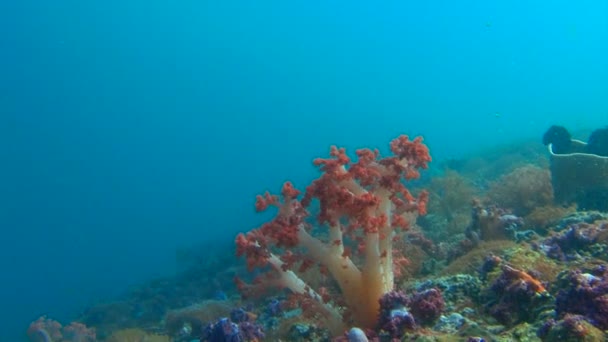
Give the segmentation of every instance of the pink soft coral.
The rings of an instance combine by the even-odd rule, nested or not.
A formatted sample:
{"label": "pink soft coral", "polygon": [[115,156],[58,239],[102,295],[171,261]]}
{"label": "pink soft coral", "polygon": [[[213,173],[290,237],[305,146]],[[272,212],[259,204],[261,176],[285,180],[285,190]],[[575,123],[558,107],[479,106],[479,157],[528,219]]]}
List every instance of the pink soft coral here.
{"label": "pink soft coral", "polygon": [[[259,228],[236,237],[237,255],[246,257],[249,270],[269,266],[270,271],[256,278],[252,286],[238,280],[239,287],[245,292],[250,293],[275,288],[286,288],[305,299],[307,309],[314,306],[316,312],[322,314],[324,320],[335,333],[343,332],[343,312],[330,304],[327,294],[324,290],[315,291],[297,275],[312,266],[320,266],[322,271],[327,271],[338,284],[352,324],[369,329],[375,325],[379,311],[379,298],[394,289],[394,259],[393,241],[418,214],[425,214],[428,195],[424,190],[416,199],[404,186],[404,181],[419,178],[419,169],[425,169],[431,159],[427,148],[420,137],[410,141],[407,136],[400,136],[389,144],[393,155],[381,158],[377,150],[363,149],[355,151],[359,159],[353,163],[343,149],[332,146],[329,159],[314,159],[314,163],[324,173],[309,185],[300,200],[300,192],[289,182],[285,183],[280,196],[266,194],[257,197],[256,208],[260,212],[272,205],[278,208],[277,216]],[[312,235],[311,230],[317,227],[327,227],[326,238],[322,240]],[[309,209],[313,202],[318,202],[318,212],[312,221]],[[350,241],[357,245],[351,256],[350,249],[344,245]]]}

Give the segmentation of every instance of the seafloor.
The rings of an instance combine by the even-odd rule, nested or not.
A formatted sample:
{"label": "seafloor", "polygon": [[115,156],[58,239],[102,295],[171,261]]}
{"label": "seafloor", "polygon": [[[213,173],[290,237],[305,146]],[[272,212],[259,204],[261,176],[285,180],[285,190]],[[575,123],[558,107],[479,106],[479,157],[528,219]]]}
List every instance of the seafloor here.
{"label": "seafloor", "polygon": [[[339,336],[332,336],[323,317],[306,312],[309,308],[292,299],[288,292],[277,290],[244,299],[234,284],[235,275],[250,282],[253,278],[242,260],[235,257],[234,240],[199,245],[177,252],[182,272],[172,277],[156,279],[126,291],[123,296],[90,307],[71,323],[53,321],[51,317],[43,317],[31,324],[28,335],[35,341],[340,341],[604,341],[608,327],[608,214],[572,203],[555,203],[549,157],[545,147],[537,141],[524,142],[483,151],[465,158],[434,162],[431,168],[422,173],[421,179],[407,186],[415,193],[423,189],[429,190],[428,214],[419,217],[396,245],[408,261],[400,264],[390,309],[383,307],[383,323]],[[336,285],[329,276],[313,272],[302,276],[313,287],[326,288],[329,294],[336,292]]]}

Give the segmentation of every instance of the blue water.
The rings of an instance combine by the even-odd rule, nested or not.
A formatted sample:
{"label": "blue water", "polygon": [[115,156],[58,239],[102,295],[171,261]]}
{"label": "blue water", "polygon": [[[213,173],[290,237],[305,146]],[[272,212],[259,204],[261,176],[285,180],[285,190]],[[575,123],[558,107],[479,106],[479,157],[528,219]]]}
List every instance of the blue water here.
{"label": "blue water", "polygon": [[539,136],[554,122],[573,130],[595,128],[608,122],[608,2],[596,1],[372,1],[23,1],[0,2],[0,228],[0,341],[20,341],[29,322],[42,314],[67,322],[88,304],[116,295],[134,283],[174,272],[175,248],[204,241],[226,240],[261,223],[253,211],[253,195],[266,189],[277,190],[286,178],[302,186],[315,174],[309,160],[325,154],[329,145],[385,147],[399,132],[424,136],[436,160],[466,154],[480,148]]}

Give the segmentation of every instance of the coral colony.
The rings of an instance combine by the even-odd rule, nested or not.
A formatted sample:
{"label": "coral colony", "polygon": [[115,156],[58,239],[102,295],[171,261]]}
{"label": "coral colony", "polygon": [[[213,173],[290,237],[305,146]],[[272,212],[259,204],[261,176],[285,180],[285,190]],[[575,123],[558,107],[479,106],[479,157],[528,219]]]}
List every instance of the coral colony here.
{"label": "coral colony", "polygon": [[[419,215],[425,215],[428,195],[424,190],[415,198],[403,183],[419,178],[419,169],[426,169],[431,159],[428,149],[419,137],[411,140],[406,136],[400,136],[390,143],[391,156],[381,157],[377,150],[361,149],[356,151],[357,161],[351,160],[344,148],[331,147],[330,157],[326,159],[315,159],[314,163],[323,173],[301,193],[289,181],[284,184],[280,196],[267,193],[257,197],[256,211],[263,211],[273,206],[278,208],[276,216],[260,227],[237,237],[237,255],[246,257],[249,269],[263,268],[267,271],[259,275],[250,285],[238,280],[239,287],[245,295],[260,293],[271,288],[288,288],[307,309],[320,316],[333,333],[345,331],[345,323],[364,328],[375,328],[380,310],[380,298],[394,289],[395,265],[403,261],[403,257],[393,244]],[[298,275],[315,266],[335,280],[340,290],[339,297],[330,296],[326,288],[313,289]],[[337,308],[337,303],[343,304],[345,311]]]}
{"label": "coral colony", "polygon": [[[476,158],[449,164],[447,171],[426,182],[419,180],[421,170],[426,169],[432,157],[420,138],[399,137],[390,142],[390,154],[382,157],[377,150],[359,149],[352,160],[343,148],[331,147],[329,158],[313,160],[321,174],[301,191],[287,181],[278,195],[267,193],[256,197],[255,208],[260,212],[273,209],[266,224],[236,237],[236,254],[247,261],[237,260],[231,247],[199,248],[196,260],[183,274],[142,284],[114,302],[102,303],[85,310],[78,320],[65,326],[44,316],[30,324],[27,334],[31,342],[123,342],[127,341],[182,342],[300,341],[347,342],[416,341],[607,341],[608,321],[608,214],[578,203],[557,201],[552,183],[553,174],[541,166],[547,162],[537,155],[522,155],[523,147],[512,153],[494,154],[484,162]],[[607,193],[588,193],[584,203],[598,203],[608,198]],[[410,192],[414,185],[426,189]]]}

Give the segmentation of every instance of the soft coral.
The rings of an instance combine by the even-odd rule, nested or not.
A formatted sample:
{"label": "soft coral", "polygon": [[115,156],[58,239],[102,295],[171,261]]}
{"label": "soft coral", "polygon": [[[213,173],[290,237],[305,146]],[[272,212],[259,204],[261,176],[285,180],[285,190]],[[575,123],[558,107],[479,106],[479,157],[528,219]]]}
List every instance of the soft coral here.
{"label": "soft coral", "polygon": [[[334,332],[342,332],[342,313],[327,302],[327,296],[323,296],[306,284],[298,275],[299,271],[313,265],[318,265],[327,270],[337,283],[354,324],[370,328],[375,325],[379,311],[379,298],[393,289],[394,281],[392,238],[408,227],[418,214],[425,214],[428,195],[424,190],[416,199],[405,186],[403,181],[419,178],[419,169],[425,169],[431,159],[427,148],[420,137],[410,141],[407,136],[401,136],[391,142],[392,156],[381,158],[377,150],[362,149],[357,151],[358,160],[353,163],[346,154],[345,149],[333,146],[327,159],[315,158],[314,163],[324,173],[307,187],[301,201],[297,197],[301,194],[290,182],[285,183],[280,196],[266,194],[257,197],[256,208],[260,212],[271,206],[279,207],[277,215],[259,228],[236,237],[237,256],[246,256],[249,269],[270,266],[270,271],[255,279],[253,286],[239,281],[239,287],[246,292],[258,292],[268,286],[290,289],[295,294],[305,297],[309,307],[314,306]],[[328,228],[327,238],[323,240],[313,236],[311,230],[316,226],[324,226]],[[360,260],[351,258],[350,250],[344,245],[349,242],[359,245]],[[318,211],[313,220],[309,210],[313,202],[318,202]]]}

